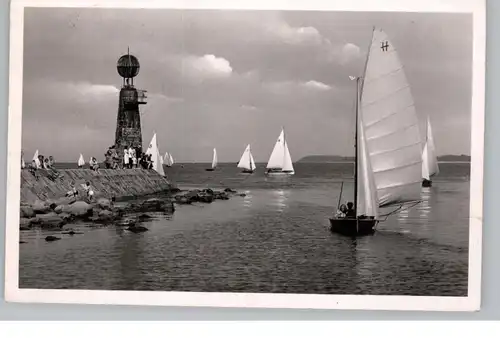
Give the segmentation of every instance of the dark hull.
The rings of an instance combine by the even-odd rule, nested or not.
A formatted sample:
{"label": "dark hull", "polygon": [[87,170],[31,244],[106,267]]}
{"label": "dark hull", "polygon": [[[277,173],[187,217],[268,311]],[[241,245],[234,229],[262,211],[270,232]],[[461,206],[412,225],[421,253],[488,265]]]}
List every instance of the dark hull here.
{"label": "dark hull", "polygon": [[432,185],[432,181],[425,179],[423,179],[422,183],[422,187],[431,187]]}
{"label": "dark hull", "polygon": [[216,170],[212,168],[209,168],[205,169],[205,171],[212,171]]}
{"label": "dark hull", "polygon": [[375,231],[374,227],[377,225],[378,221],[374,219],[366,219],[344,218],[330,218],[330,230],[335,233],[338,233],[342,235],[349,236],[353,237],[360,236],[372,235]]}
{"label": "dark hull", "polygon": [[251,170],[247,170],[245,169],[241,172],[244,173],[252,174],[254,172]]}

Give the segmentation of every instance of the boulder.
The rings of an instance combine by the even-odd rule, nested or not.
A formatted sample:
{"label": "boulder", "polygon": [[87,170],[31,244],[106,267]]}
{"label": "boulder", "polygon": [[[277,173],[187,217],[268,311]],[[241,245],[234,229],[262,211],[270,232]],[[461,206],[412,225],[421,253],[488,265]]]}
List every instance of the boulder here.
{"label": "boulder", "polygon": [[240,197],[246,197],[246,194],[244,193],[239,194]]}
{"label": "boulder", "polygon": [[72,204],[64,207],[63,212],[67,213],[76,217],[84,217],[91,216],[92,214],[93,209],[91,205],[83,201],[77,201]]}
{"label": "boulder", "polygon": [[175,196],[175,202],[179,204],[191,204],[192,202],[193,201],[185,196],[179,195],[177,196]]}
{"label": "boulder", "polygon": [[204,203],[212,203],[214,199],[214,195],[211,194],[201,193],[199,194],[198,195],[198,201]]}
{"label": "boulder", "polygon": [[128,211],[135,212],[162,212],[160,211],[169,212],[174,212],[174,207],[172,201],[163,199],[156,198],[152,198],[145,201],[140,204],[130,204],[127,208]]}
{"label": "boulder", "polygon": [[52,211],[48,204],[42,201],[38,200],[36,200],[32,205],[32,207],[33,211],[37,214],[44,214],[48,213]]}
{"label": "boulder", "polygon": [[59,214],[53,213],[49,213],[47,214],[43,214],[37,215],[37,216],[33,222],[32,220],[32,224],[37,224],[42,228],[46,229],[55,228],[60,228],[67,223]]}
{"label": "boulder", "polygon": [[146,214],[142,214],[138,216],[138,218],[141,222],[142,221],[152,218],[152,217]]}
{"label": "boulder", "polygon": [[97,215],[97,221],[101,223],[105,223],[112,222],[116,217],[114,213],[112,211],[108,210],[100,210]]}
{"label": "boulder", "polygon": [[231,193],[235,193],[238,191],[233,190],[230,188],[226,188],[225,187],[224,192]]}
{"label": "boulder", "polygon": [[53,236],[47,236],[45,239],[45,241],[49,241],[48,242],[60,240],[61,238]]}
{"label": "boulder", "polygon": [[68,222],[72,221],[75,217],[72,215],[68,213],[63,212],[59,214],[58,214],[64,221]]}
{"label": "boulder", "polygon": [[109,199],[103,198],[99,198],[96,203],[97,207],[103,210],[112,210],[112,203]]}
{"label": "boulder", "polygon": [[27,218],[31,218],[36,216],[35,212],[32,207],[28,206],[21,206],[20,209],[20,217]]}
{"label": "boulder", "polygon": [[136,233],[145,232],[150,230],[142,226],[133,225],[133,226],[128,227],[126,230],[130,231],[134,233]]}
{"label": "boulder", "polygon": [[224,192],[218,192],[214,193],[214,195],[215,200],[216,199],[223,200],[228,200],[229,198],[229,197],[228,193]]}
{"label": "boulder", "polygon": [[63,212],[64,208],[64,206],[62,205],[58,205],[55,209],[54,207],[54,212],[58,214],[61,214]]}
{"label": "boulder", "polygon": [[30,230],[31,226],[31,219],[27,218],[20,217],[20,230]]}

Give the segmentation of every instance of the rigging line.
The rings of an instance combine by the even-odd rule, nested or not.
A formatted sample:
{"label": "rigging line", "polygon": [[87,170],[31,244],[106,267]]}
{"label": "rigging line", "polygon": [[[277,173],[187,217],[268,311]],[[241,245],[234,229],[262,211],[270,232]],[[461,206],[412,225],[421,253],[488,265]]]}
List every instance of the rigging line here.
{"label": "rigging line", "polygon": [[417,201],[409,206],[408,208],[404,209],[401,208],[406,204],[401,204],[397,209],[393,211],[383,215],[381,215],[381,217],[385,217],[383,221],[385,221],[389,218],[388,217],[400,211],[404,211],[414,207],[419,204],[423,202],[420,200],[421,201]]}

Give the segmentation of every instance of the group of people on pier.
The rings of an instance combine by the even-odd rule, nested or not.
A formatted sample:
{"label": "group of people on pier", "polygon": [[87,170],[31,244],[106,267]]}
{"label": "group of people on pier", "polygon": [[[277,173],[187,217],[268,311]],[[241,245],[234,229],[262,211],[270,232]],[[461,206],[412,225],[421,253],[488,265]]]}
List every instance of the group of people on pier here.
{"label": "group of people on pier", "polygon": [[130,169],[134,168],[153,169],[153,164],[152,155],[150,154],[143,153],[141,147],[134,147],[130,146],[123,149],[123,156],[121,159],[118,153],[116,148],[113,144],[113,146],[109,147],[105,155],[105,159],[104,164],[107,169],[119,169],[117,168]]}

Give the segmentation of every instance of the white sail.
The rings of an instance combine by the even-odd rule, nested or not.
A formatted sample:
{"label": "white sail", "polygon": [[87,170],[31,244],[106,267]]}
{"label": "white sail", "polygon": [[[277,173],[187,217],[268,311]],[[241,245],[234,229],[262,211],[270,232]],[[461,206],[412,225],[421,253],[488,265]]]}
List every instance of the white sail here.
{"label": "white sail", "polygon": [[362,86],[360,108],[361,119],[369,161],[372,169],[380,207],[417,200],[420,196],[422,168],[421,143],[418,121],[412,96],[403,68],[393,44],[382,30],[374,30],[368,57]]}
{"label": "white sail", "polygon": [[432,132],[432,130],[429,117],[427,117],[427,123],[426,140],[422,154],[422,178],[429,180],[431,176],[439,174],[439,168],[435,151],[435,147]]}
{"label": "white sail", "polygon": [[85,164],[84,158],[82,154],[80,154],[78,161],[78,166],[84,166]]}
{"label": "white sail", "polygon": [[252,154],[251,155],[250,145],[247,145],[237,165],[238,168],[241,168],[253,171],[255,168],[255,162],[254,162]]}
{"label": "white sail", "polygon": [[38,159],[39,153],[39,151],[38,148],[35,152],[35,153],[32,160],[34,160],[37,167],[38,168],[40,168],[41,164],[39,158]]}
{"label": "white sail", "polygon": [[174,160],[172,155],[170,153],[169,155],[169,159],[170,165],[173,165],[174,164]]}
{"label": "white sail", "polygon": [[268,169],[282,169],[283,165],[284,151],[284,130],[282,130],[277,140],[272,152],[268,161],[267,168]]}
{"label": "white sail", "polygon": [[279,136],[271,154],[267,165],[267,169],[280,169],[284,172],[288,172],[292,174],[294,173],[294,170],[290,153],[286,141],[283,128]]}
{"label": "white sail", "polygon": [[218,161],[217,158],[217,153],[215,148],[213,150],[213,154],[212,167],[214,170],[217,166]]}
{"label": "white sail", "polygon": [[163,162],[162,156],[160,154],[158,148],[156,134],[155,132],[148,147],[148,148],[145,153],[147,155],[151,155],[151,156],[153,163],[153,169],[159,173],[160,175],[164,175]]}
{"label": "white sail", "polygon": [[357,141],[358,171],[358,184],[357,207],[357,215],[371,216],[377,219],[379,215],[379,205],[373,170],[372,170],[370,158],[367,146],[367,141],[365,135],[361,113],[358,116],[358,136]]}

